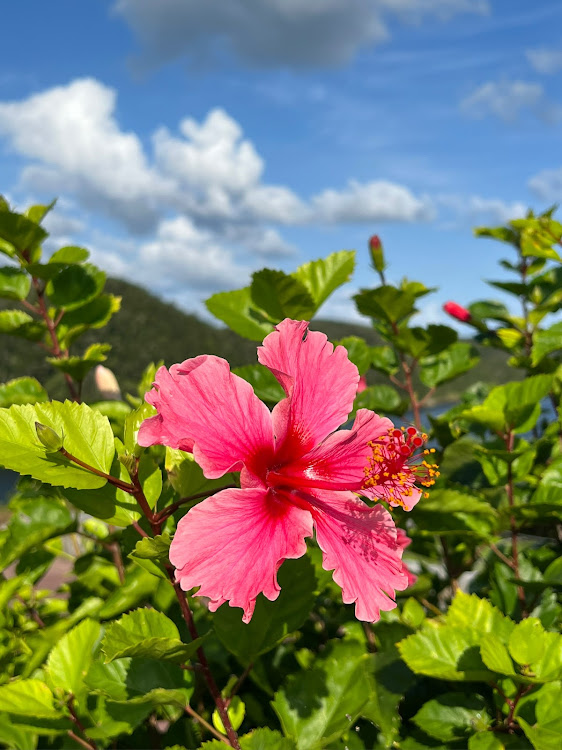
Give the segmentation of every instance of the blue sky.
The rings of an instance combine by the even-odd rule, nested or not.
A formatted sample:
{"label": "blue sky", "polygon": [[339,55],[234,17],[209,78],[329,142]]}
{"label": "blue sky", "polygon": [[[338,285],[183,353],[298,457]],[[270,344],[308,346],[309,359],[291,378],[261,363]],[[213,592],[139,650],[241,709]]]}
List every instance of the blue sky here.
{"label": "blue sky", "polygon": [[449,298],[462,303],[499,294],[487,289],[482,279],[497,277],[496,260],[509,254],[499,244],[472,238],[471,226],[504,222],[531,207],[539,211],[562,199],[562,5],[556,0],[310,0],[126,0],[43,3],[19,0],[3,10],[3,63],[0,73],[0,159],[3,191],[17,207],[59,196],[59,204],[48,223],[54,246],[83,243],[107,272],[141,283],[187,310],[202,312],[202,301],[216,290],[245,286],[252,271],[266,265],[290,270],[303,261],[343,248],[358,249],[358,268],[353,280],[322,311],[323,316],[356,319],[349,296],[368,279],[367,237],[376,232],[383,238],[393,281],[405,275],[441,289],[424,304],[422,321],[441,320],[440,305]]}

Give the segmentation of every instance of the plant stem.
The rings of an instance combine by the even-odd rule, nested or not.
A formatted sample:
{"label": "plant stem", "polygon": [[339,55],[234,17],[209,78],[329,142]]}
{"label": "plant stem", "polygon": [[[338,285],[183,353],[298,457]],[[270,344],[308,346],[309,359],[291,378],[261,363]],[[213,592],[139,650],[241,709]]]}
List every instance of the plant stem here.
{"label": "plant stem", "polygon": [[[61,348],[56,331],[56,324],[50,316],[46,305],[44,289],[36,277],[32,277],[32,283],[37,296],[37,311],[45,323],[52,343],[52,355],[58,359],[62,359],[67,354]],[[69,373],[62,373],[65,378],[72,401],[80,402],[80,398],[79,391]]]}
{"label": "plant stem", "polygon": [[188,704],[185,707],[185,711],[198,723],[204,727],[219,740],[229,746],[231,745],[226,738],[221,734],[199,714]]}
{"label": "plant stem", "polygon": [[96,475],[105,478],[110,483],[122,490],[130,494],[135,495],[136,489],[134,485],[122,481],[82,461],[71,454],[63,447],[59,452],[69,460]]}
{"label": "plant stem", "polygon": [[[70,694],[67,701],[67,707],[69,711],[71,719],[81,734],[85,734],[85,728],[77,715],[74,706],[74,695]],[[89,750],[97,750],[97,746],[93,740],[89,742],[81,738],[70,730],[68,731],[69,735],[83,746],[89,748]]]}
{"label": "plant stem", "polygon": [[[510,516],[510,521],[512,548],[512,554],[513,564],[512,568],[517,579],[520,579],[519,568],[518,541],[518,532],[515,518],[512,512]],[[514,486],[512,468],[512,463],[508,460],[507,469],[507,475],[506,492],[510,509],[514,508]],[[520,605],[522,619],[527,617],[525,594],[523,587],[517,583],[517,595]],[[510,430],[505,437],[506,450],[512,453],[514,442],[514,433]]]}
{"label": "plant stem", "polygon": [[189,496],[182,498],[175,503],[162,509],[161,511],[155,514],[155,519],[160,522],[164,522],[169,517],[180,507],[195,500],[207,497],[212,494],[215,494],[224,490],[237,487],[233,484],[230,484],[211,491],[205,491]]}

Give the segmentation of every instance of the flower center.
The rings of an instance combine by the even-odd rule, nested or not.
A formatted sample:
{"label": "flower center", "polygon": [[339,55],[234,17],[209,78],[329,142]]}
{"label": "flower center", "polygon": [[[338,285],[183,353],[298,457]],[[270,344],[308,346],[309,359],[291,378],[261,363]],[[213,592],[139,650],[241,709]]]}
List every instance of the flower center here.
{"label": "flower center", "polygon": [[[431,454],[435,453],[435,449],[421,450],[427,439],[427,434],[418,432],[414,427],[390,430],[388,435],[367,443],[372,451],[364,471],[365,477],[363,487],[374,488],[381,498],[393,505],[408,506],[407,498],[412,497],[414,484],[418,482],[422,487],[428,488],[432,486],[439,475],[437,464],[427,460]],[[424,496],[429,496],[425,491]]]}

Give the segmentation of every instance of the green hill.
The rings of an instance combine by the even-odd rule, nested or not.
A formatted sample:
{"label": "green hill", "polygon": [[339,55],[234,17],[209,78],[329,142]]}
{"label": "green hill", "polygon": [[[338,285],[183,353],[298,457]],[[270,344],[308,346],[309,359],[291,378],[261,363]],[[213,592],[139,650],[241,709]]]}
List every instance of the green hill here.
{"label": "green hill", "polygon": [[[226,358],[233,367],[256,362],[256,343],[244,339],[224,328],[219,328],[182,311],[137,286],[121,280],[108,279],[105,290],[122,298],[122,308],[104,329],[87,333],[78,345],[84,349],[90,344],[100,340],[113,346],[105,364],[114,371],[124,391],[134,392],[141,373],[150,362],[162,360],[169,365],[203,353],[214,354]],[[67,394],[61,376],[46,362],[41,349],[25,341],[0,334],[2,353],[0,364],[0,382],[24,375],[36,376],[45,386],[52,397],[63,398]],[[506,356],[500,351],[480,346],[481,362],[472,371],[441,388],[434,403],[453,400],[470,384],[479,380],[496,383],[514,378],[514,371],[507,367]],[[332,341],[351,335],[361,336],[373,345],[381,343],[375,331],[369,327],[319,319],[312,322],[311,327],[325,332]],[[384,382],[384,376],[372,374],[372,382]],[[1,300],[0,308],[13,307],[12,302]]]}

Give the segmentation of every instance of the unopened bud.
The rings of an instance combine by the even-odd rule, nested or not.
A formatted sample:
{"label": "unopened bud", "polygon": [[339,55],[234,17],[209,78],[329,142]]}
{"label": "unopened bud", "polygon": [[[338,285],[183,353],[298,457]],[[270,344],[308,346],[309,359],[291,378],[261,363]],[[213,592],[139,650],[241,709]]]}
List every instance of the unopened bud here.
{"label": "unopened bud", "polygon": [[118,459],[121,464],[125,467],[130,475],[134,472],[136,465],[136,457],[130,453],[127,453],[119,455]]}
{"label": "unopened bud", "polygon": [[362,392],[367,389],[367,381],[365,376],[361,376],[357,387],[357,394],[361,393]]}
{"label": "unopened bud", "polygon": [[443,305],[443,310],[447,313],[452,317],[462,322],[470,322],[472,318],[471,313],[467,309],[456,303],[451,300]]}
{"label": "unopened bud", "polygon": [[89,518],[84,521],[83,526],[84,531],[91,536],[95,537],[101,540],[105,539],[109,534],[109,529],[106,523],[98,519],[94,518]]}
{"label": "unopened bud", "polygon": [[102,365],[97,365],[95,369],[95,383],[100,394],[104,400],[121,400],[121,391],[117,380],[113,372],[108,368]]}
{"label": "unopened bud", "polygon": [[36,433],[39,440],[48,452],[57,452],[61,450],[63,446],[63,438],[58,435],[52,428],[41,423],[35,422]]}
{"label": "unopened bud", "polygon": [[380,273],[386,268],[382,243],[378,235],[373,235],[369,241],[369,248],[373,265],[376,271]]}

